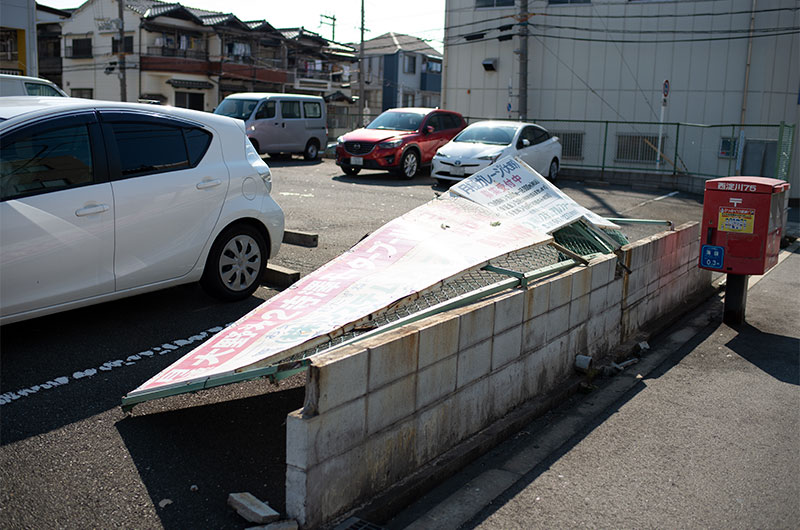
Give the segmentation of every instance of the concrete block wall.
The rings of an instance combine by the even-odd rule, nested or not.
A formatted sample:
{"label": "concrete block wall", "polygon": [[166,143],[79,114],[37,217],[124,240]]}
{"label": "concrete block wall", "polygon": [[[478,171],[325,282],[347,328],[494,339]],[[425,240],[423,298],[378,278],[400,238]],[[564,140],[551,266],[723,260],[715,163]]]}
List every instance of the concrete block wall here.
{"label": "concrete block wall", "polygon": [[400,480],[500,418],[525,401],[546,395],[571,376],[576,354],[600,357],[610,352],[646,324],[670,311],[694,290],[710,285],[710,274],[695,267],[699,246],[697,222],[624,247],[622,257],[632,274],[617,272],[617,255],[604,256],[560,274],[542,280],[526,289],[517,289],[330,352],[315,358],[309,369],[304,407],[287,417],[287,452],[286,505],[288,514],[304,528],[313,528],[336,517]]}

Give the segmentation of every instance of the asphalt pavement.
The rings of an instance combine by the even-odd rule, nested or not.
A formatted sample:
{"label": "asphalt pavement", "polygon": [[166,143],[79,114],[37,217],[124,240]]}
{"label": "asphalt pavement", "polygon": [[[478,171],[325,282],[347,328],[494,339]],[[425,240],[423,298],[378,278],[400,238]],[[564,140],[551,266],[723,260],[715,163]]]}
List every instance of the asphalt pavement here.
{"label": "asphalt pavement", "polygon": [[724,293],[715,296],[652,340],[639,361],[617,376],[592,380],[595,389],[586,395],[579,394],[533,422],[388,521],[367,520],[388,529],[638,528],[796,528],[800,519],[800,373],[800,255],[797,242],[782,252],[780,264],[763,276],[750,278],[745,323],[735,328],[722,323]]}

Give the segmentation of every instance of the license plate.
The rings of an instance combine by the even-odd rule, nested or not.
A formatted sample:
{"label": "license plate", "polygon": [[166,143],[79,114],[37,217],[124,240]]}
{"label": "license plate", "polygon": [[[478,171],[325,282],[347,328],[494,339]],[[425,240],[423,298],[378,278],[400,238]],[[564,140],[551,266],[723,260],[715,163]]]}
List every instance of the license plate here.
{"label": "license plate", "polygon": [[350,161],[351,165],[363,166],[363,157],[351,157]]}
{"label": "license plate", "polygon": [[465,174],[465,170],[463,166],[452,166],[450,172],[452,176],[464,176]]}

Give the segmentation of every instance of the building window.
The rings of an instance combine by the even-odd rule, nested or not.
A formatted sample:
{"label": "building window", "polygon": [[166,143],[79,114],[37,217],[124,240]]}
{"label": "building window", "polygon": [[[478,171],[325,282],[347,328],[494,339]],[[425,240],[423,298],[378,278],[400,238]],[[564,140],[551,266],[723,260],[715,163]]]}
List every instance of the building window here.
{"label": "building window", "polygon": [[738,139],[731,137],[724,137],[720,139],[719,158],[723,158],[730,159],[737,157],[738,147]]}
{"label": "building window", "polygon": [[91,99],[93,98],[93,89],[89,88],[71,88],[70,93],[71,97]]}
{"label": "building window", "polygon": [[[133,53],[133,36],[124,36],[124,50],[121,52],[128,53]],[[120,53],[119,44],[119,39],[113,36],[112,41],[112,53],[115,54]]]}
{"label": "building window", "polygon": [[415,103],[415,94],[412,92],[404,92],[402,96],[402,106],[405,107],[413,107]]}
{"label": "building window", "polygon": [[175,107],[187,108],[197,110],[204,110],[204,94],[195,92],[183,92],[175,91]]}
{"label": "building window", "polygon": [[92,58],[92,38],[81,38],[79,39],[72,39],[71,43],[72,45],[70,51],[72,52],[67,54],[68,57],[77,58]]}
{"label": "building window", "polygon": [[591,3],[590,0],[548,0],[549,5],[550,4],[587,4]]}
{"label": "building window", "polygon": [[514,0],[476,0],[476,8],[482,8],[505,7],[514,7]]}
{"label": "building window", "polygon": [[404,73],[414,74],[416,71],[416,56],[406,54],[404,57]]}
{"label": "building window", "polygon": [[[617,137],[617,143],[616,160],[621,161],[634,162],[655,163],[658,157],[656,153],[657,149],[658,139],[657,135],[618,134]],[[666,137],[662,137],[662,145]]]}
{"label": "building window", "polygon": [[562,159],[579,160],[583,159],[583,146],[584,132],[552,132],[553,135],[559,137],[562,145]]}

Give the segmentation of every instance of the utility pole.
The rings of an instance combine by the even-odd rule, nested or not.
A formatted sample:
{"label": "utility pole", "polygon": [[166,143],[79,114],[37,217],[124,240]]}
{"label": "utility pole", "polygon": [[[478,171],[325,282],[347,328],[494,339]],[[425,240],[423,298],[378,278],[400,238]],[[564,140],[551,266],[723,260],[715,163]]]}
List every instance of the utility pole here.
{"label": "utility pole", "polygon": [[127,92],[125,54],[124,15],[124,7],[123,2],[126,0],[118,0],[118,17],[119,21],[118,28],[119,41],[118,46],[118,61],[120,85],[120,101],[124,102],[127,101]]}
{"label": "utility pole", "polygon": [[365,91],[364,60],[364,39],[365,27],[364,25],[365,19],[364,0],[361,0],[361,16],[360,37],[359,60],[359,94],[358,113],[360,122],[359,126],[364,126]]}
{"label": "utility pole", "polygon": [[322,25],[330,25],[332,28],[332,34],[331,41],[335,42],[335,35],[336,15],[320,15],[320,19],[327,19],[328,22],[321,20],[320,23]]}
{"label": "utility pole", "polygon": [[519,56],[520,60],[519,81],[519,121],[526,121],[527,117],[528,99],[527,95],[528,77],[528,20],[530,16],[528,13],[528,0],[520,0],[520,11],[519,15],[520,19],[520,45]]}

